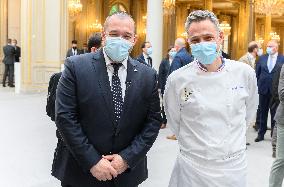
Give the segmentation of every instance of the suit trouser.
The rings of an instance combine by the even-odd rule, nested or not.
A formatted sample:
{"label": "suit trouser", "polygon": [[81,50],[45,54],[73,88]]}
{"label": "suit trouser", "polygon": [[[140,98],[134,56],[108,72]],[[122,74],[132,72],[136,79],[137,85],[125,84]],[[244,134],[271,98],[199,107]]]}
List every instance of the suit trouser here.
{"label": "suit trouser", "polygon": [[267,124],[268,112],[270,108],[271,120],[271,137],[275,123],[274,117],[276,112],[276,108],[270,106],[271,94],[269,93],[264,95],[263,94],[259,94],[259,128],[258,135],[263,138],[267,130]]}
{"label": "suit trouser", "polygon": [[13,85],[14,68],[14,64],[5,64],[5,69],[3,77],[3,85],[5,85],[7,76],[9,76],[8,79],[8,83],[9,85]]}
{"label": "suit trouser", "polygon": [[269,181],[269,187],[281,187],[282,185],[283,180],[284,176],[284,123],[282,124],[277,123],[277,144],[276,155],[276,159],[273,163],[270,174]]}
{"label": "suit trouser", "polygon": [[[161,113],[162,117],[162,122],[163,124],[167,124],[167,120],[164,108],[164,105],[162,101]],[[163,101],[163,94],[161,94],[162,98]]]}

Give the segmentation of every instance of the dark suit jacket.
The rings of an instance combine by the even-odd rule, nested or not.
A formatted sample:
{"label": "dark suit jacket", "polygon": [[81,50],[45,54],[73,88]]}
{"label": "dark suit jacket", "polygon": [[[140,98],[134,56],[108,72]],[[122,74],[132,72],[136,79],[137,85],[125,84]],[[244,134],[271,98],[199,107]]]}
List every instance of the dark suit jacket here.
{"label": "dark suit jacket", "polygon": [[280,67],[276,69],[278,70],[274,73],[274,74],[272,82],[271,98],[271,100],[270,104],[272,108],[278,106],[280,101],[279,100],[278,90],[279,80],[280,76],[281,68],[283,64],[279,64]]}
{"label": "dark suit jacket", "polygon": [[272,71],[270,73],[267,66],[268,56],[267,54],[261,56],[256,64],[256,73],[258,88],[258,93],[264,95],[270,93],[271,95],[272,87],[272,80],[274,75],[280,67],[280,65],[284,63],[284,58],[282,55],[278,54],[277,60],[275,65]]}
{"label": "dark suit jacket", "polygon": [[21,52],[21,48],[18,46],[16,46],[15,53],[15,62],[20,62]]}
{"label": "dark suit jacket", "polygon": [[280,75],[278,88],[278,92],[280,103],[278,107],[276,112],[275,119],[278,124],[284,125],[284,66],[283,64]]}
{"label": "dark suit jacket", "polygon": [[[73,56],[72,48],[68,49],[66,56],[67,59],[68,57]],[[77,48],[77,55],[84,54],[81,52],[83,51]]]}
{"label": "dark suit jacket", "polygon": [[152,67],[152,59],[153,58],[149,57],[150,66],[147,59],[147,61],[146,63],[146,59],[145,59],[143,54],[139,55],[141,56],[138,56],[136,60],[143,64],[147,65],[148,66]]}
{"label": "dark suit jacket", "polygon": [[165,87],[168,75],[169,75],[170,65],[169,59],[168,58],[164,58],[161,63],[159,67],[158,82],[158,88],[161,89],[161,93],[164,94]]}
{"label": "dark suit jacket", "polygon": [[4,56],[3,63],[8,65],[9,64],[14,64],[15,60],[15,53],[16,55],[15,49],[14,47],[10,45],[7,45],[3,47]]}
{"label": "dark suit jacket", "polygon": [[[57,89],[56,104],[56,124],[67,146],[60,155],[60,160],[57,164],[58,171],[53,171],[53,175],[65,183],[77,186],[92,187],[102,186],[102,187],[115,185],[120,187],[135,186],[144,181],[148,177],[146,155],[157,137],[161,123],[160,108],[160,104],[157,86],[157,76],[155,70],[144,65],[130,58],[128,61],[127,74],[127,87],[122,114],[118,125],[115,124],[114,110],[110,85],[105,62],[102,50],[98,52],[75,56],[66,59],[65,68],[60,79]],[[98,163],[102,156],[117,153],[129,164],[129,169],[114,180],[106,182],[101,182],[97,180],[91,175],[89,171],[91,167]]]}
{"label": "dark suit jacket", "polygon": [[193,59],[191,55],[190,55],[186,49],[187,48],[183,48],[179,50],[176,55],[171,65],[169,74],[170,74],[174,71],[188,64],[192,61],[193,61]]}

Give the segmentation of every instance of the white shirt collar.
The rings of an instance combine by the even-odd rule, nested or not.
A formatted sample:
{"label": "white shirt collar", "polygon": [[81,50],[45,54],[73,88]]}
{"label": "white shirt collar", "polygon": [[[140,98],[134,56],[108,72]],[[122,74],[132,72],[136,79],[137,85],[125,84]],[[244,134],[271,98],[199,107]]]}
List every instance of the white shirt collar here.
{"label": "white shirt collar", "polygon": [[[106,64],[107,68],[108,66],[112,66],[111,63],[113,63],[110,58],[109,58],[105,52],[105,49],[103,48],[104,59],[105,59]],[[120,63],[122,63],[122,64],[125,68],[126,69],[127,69],[127,65],[128,57]]]}
{"label": "white shirt collar", "polygon": [[274,53],[276,54],[270,55],[269,54],[270,58],[272,57],[273,58],[277,58],[278,56],[278,52]]}
{"label": "white shirt collar", "polygon": [[256,59],[252,54],[248,52],[248,57],[253,60],[257,60]]}
{"label": "white shirt collar", "polygon": [[147,61],[146,61],[150,56],[146,54],[143,52],[144,59],[146,62],[147,63],[149,62]]}

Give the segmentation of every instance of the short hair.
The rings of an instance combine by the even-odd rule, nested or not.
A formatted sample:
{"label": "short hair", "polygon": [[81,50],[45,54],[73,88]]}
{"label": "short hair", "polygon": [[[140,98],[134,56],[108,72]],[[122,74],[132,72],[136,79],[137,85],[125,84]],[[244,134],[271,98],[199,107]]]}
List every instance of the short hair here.
{"label": "short hair", "polygon": [[254,49],[259,47],[257,42],[253,41],[249,43],[248,48],[248,52],[251,53],[252,53]]}
{"label": "short hair", "polygon": [[12,40],[13,39],[8,38],[10,39],[7,39],[7,43],[10,44],[11,44]]}
{"label": "short hair", "polygon": [[185,23],[185,27],[187,34],[189,29],[189,28],[192,23],[196,22],[200,22],[205,20],[209,20],[210,21],[215,25],[218,32],[221,32],[220,25],[219,27],[219,22],[217,18],[214,13],[207,10],[197,10],[192,12],[191,12],[187,18]]}
{"label": "short hair", "polygon": [[97,49],[101,47],[102,42],[102,38],[101,33],[95,33],[91,35],[88,40],[88,49],[90,52],[92,47],[98,48]]}
{"label": "short hair", "polygon": [[148,41],[146,41],[142,43],[141,47],[142,49],[145,48],[147,43],[151,43]]}
{"label": "short hair", "polygon": [[77,40],[72,40],[72,44],[77,44]]}
{"label": "short hair", "polygon": [[129,19],[133,22],[134,26],[134,33],[136,33],[135,21],[134,20],[131,15],[130,15],[127,13],[123,11],[120,11],[116,12],[108,16],[105,21],[104,25],[103,29],[104,27],[104,30],[105,32],[109,24],[109,22],[111,18],[116,16],[117,17],[120,19]]}

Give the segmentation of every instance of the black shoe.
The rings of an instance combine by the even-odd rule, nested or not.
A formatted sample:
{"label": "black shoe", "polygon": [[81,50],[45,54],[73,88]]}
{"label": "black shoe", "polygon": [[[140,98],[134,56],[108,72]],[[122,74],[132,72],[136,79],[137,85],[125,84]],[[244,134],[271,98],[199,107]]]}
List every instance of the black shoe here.
{"label": "black shoe", "polygon": [[9,85],[9,87],[15,87],[15,85]]}
{"label": "black shoe", "polygon": [[272,158],[276,158],[276,153],[277,152],[273,151]]}
{"label": "black shoe", "polygon": [[247,142],[246,145],[249,146],[251,144]]}
{"label": "black shoe", "polygon": [[264,138],[259,136],[255,139],[255,142],[259,142],[264,140]]}
{"label": "black shoe", "polygon": [[3,83],[3,87],[6,87],[5,83],[4,85]]}

